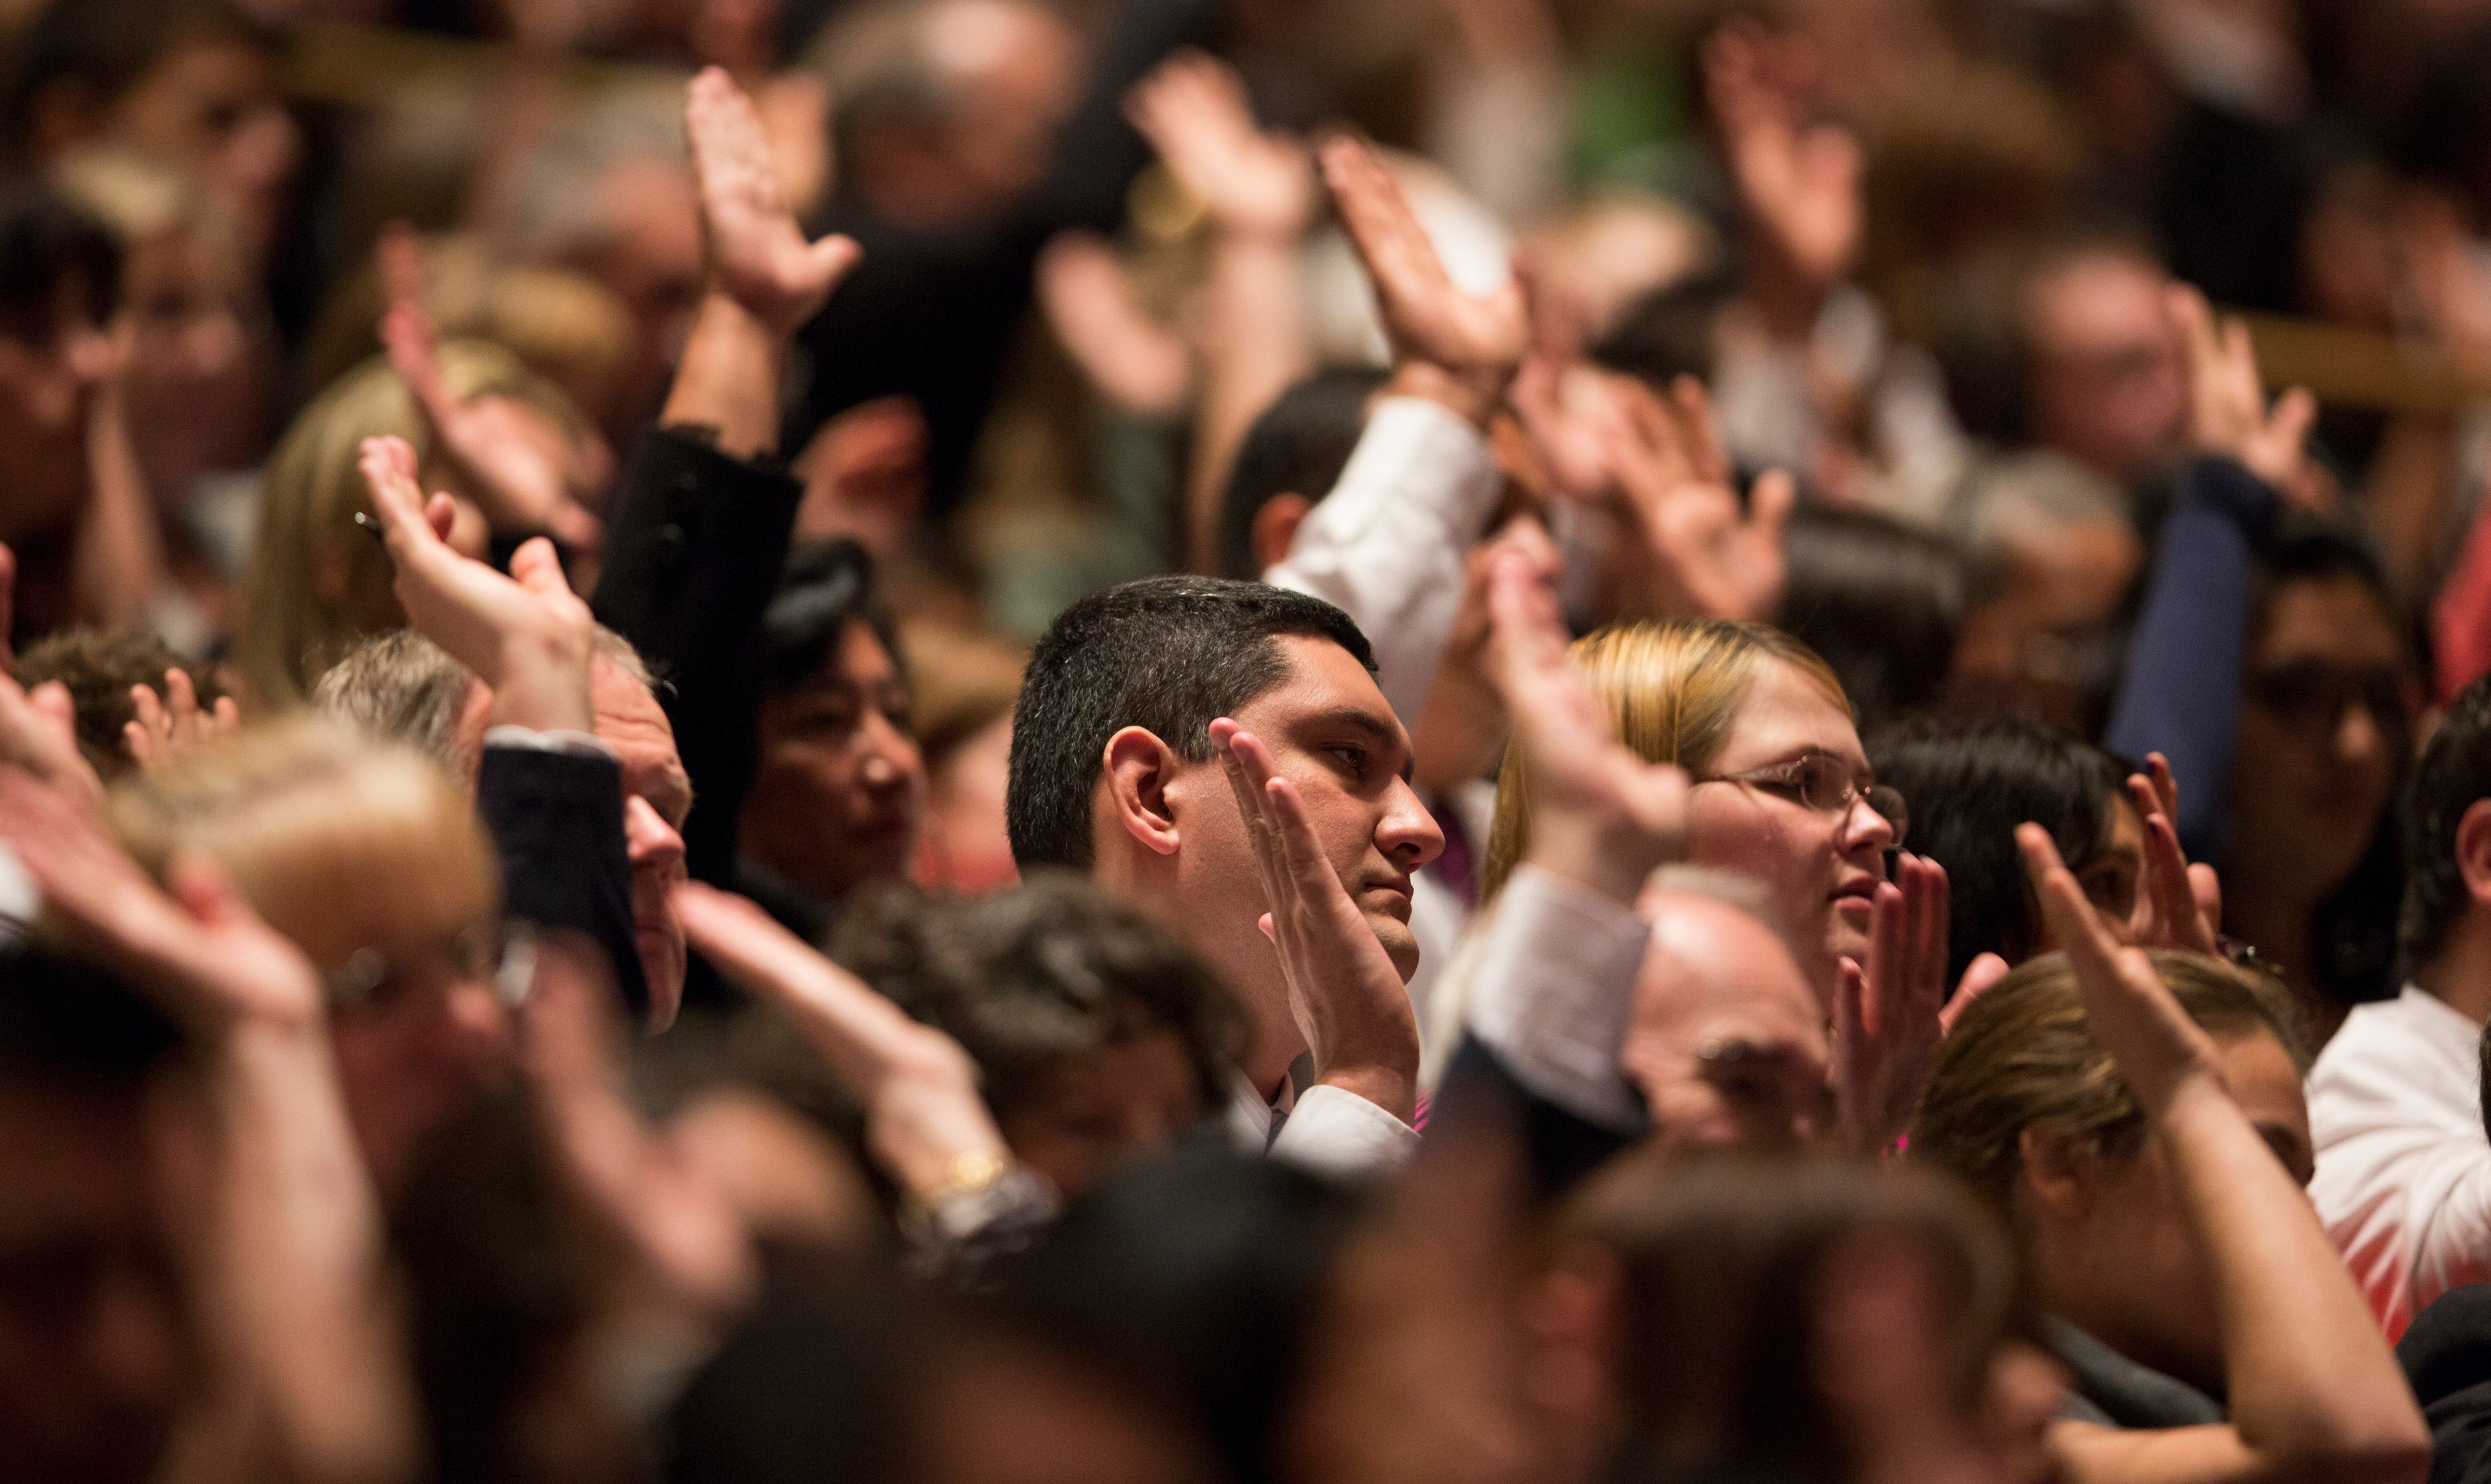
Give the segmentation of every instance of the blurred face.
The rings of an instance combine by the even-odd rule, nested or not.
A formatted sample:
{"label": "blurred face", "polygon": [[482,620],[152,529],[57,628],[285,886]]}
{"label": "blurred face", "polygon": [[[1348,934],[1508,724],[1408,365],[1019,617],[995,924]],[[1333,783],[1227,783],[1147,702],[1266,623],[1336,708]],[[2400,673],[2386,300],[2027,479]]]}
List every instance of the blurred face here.
{"label": "blurred face", "polygon": [[1050,163],[1054,132],[1072,101],[1079,62],[1074,39],[1060,21],[1037,6],[982,0],[962,0],[938,12],[929,21],[929,47],[940,64],[953,71],[967,100],[948,137],[951,153],[964,178],[996,204],[1035,185]]}
{"label": "blurred face", "polygon": [[2262,881],[2302,901],[2316,901],[2346,879],[2366,852],[2388,801],[2401,753],[2410,745],[2411,722],[2420,698],[2394,631],[2377,599],[2361,582],[2348,577],[2291,583],[2278,589],[2250,652],[2235,751],[2232,792],[2236,861]]}
{"label": "blurred face", "polygon": [[1134,1403],[1056,1357],[1021,1345],[980,1340],[958,1348],[918,1401],[919,1429],[908,1451],[913,1467],[895,1475],[917,1484],[1056,1484],[1076,1479],[1101,1484],[1187,1484],[1210,1476],[1192,1446]]}
{"label": "blurred face", "polygon": [[668,370],[681,351],[700,291],[703,263],[697,201],[689,171],[679,163],[652,159],[623,160],[608,170],[597,187],[599,213],[606,234],[602,247],[575,265],[621,298],[634,325],[634,358],[626,407],[635,420],[662,397]]}
{"label": "blurred face", "polygon": [[2098,725],[2090,711],[2117,654],[2104,650],[2104,630],[2120,607],[2141,556],[2141,544],[2125,521],[2095,520],[2046,524],[2011,533],[1999,543],[2006,573],[1997,595],[1968,611],[1957,641],[1953,681],[1958,694],[1986,710],[2024,712],[2076,735],[2090,735]]}
{"label": "blurred face", "polygon": [[[2081,1154],[2073,1163],[2073,1189],[2061,1198],[2032,1202],[2040,1223],[2037,1250],[2048,1307],[2132,1360],[2218,1393],[2225,1376],[2219,1334],[2202,1257],[2181,1208],[2170,1165],[2157,1140],[2150,1139],[2140,1152],[2122,1160]],[[2282,1045],[2260,1031],[2219,1042],[2220,1063],[2235,1099],[2298,1184],[2307,1185],[2313,1167],[2307,1114],[2299,1074]]]}
{"label": "blurred face", "polygon": [[2031,287],[2024,311],[2032,350],[2031,390],[2037,440],[2119,481],[2133,479],[2177,448],[2185,428],[2187,394],[2182,347],[2162,299],[2168,278],[2156,269],[2125,256],[2104,253],[2080,257],[2046,275]]}
{"label": "blurred face", "polygon": [[1839,813],[1824,813],[1773,785],[1704,780],[1785,764],[1817,753],[1834,759],[1863,785],[1872,776],[1853,722],[1844,708],[1822,685],[1783,660],[1764,658],[1722,748],[1689,796],[1689,859],[1697,864],[1723,867],[1750,877],[1766,887],[1779,931],[1813,959],[1801,965],[1822,1003],[1830,1003],[1838,958],[1850,957],[1865,963],[1875,887],[1884,879],[1884,851],[1895,843],[1892,827],[1861,798]]}
{"label": "blurred face", "polygon": [[1118,1162],[1161,1149],[1200,1121],[1204,1114],[1199,1078],[1176,1032],[1161,1030],[1071,1061],[1050,1076],[1037,1096],[999,1119],[1001,1130],[1015,1155],[1043,1175],[1069,1199],[1085,1191]]}
{"label": "blurred face", "polygon": [[1623,1061],[1652,1113],[1654,1146],[1663,1154],[1700,1149],[1731,1149],[1752,1153],[1782,1152],[1810,1146],[1830,1123],[1827,1036],[1816,998],[1789,953],[1763,924],[1724,904],[1681,893],[1663,893],[1654,942],[1639,975]]}
{"label": "blurred face", "polygon": [[826,666],[804,685],[765,695],[759,715],[760,761],[739,826],[739,839],[746,852],[820,900],[837,902],[863,882],[894,878],[905,873],[924,815],[926,771],[912,731],[909,695],[892,656],[868,625],[853,621],[845,626]]}
{"label": "blurred face", "polygon": [[127,376],[132,430],[149,473],[151,492],[167,504],[179,500],[201,472],[238,466],[249,459],[249,442],[259,418],[257,373],[246,322],[241,268],[200,233],[175,230],[132,244],[125,265],[124,306],[132,332]]}
{"label": "blurred face", "polygon": [[50,305],[27,314],[0,316],[0,466],[11,471],[5,492],[0,494],[0,540],[18,542],[58,530],[73,518],[87,489],[86,420],[92,393],[110,368],[110,348],[103,332],[89,315],[90,288],[82,275],[73,275],[57,286]]}
{"label": "blurred face", "polygon": [[457,934],[412,932],[392,935],[394,941],[366,943],[332,956],[305,945],[332,975],[369,968],[355,979],[359,992],[332,1011],[331,1026],[346,1105],[375,1179],[384,1192],[393,1189],[424,1137],[457,1113],[493,1074],[508,1064],[512,1043],[511,1020],[491,982],[496,967],[489,923],[480,922]]}
{"label": "blurred face", "polygon": [[668,717],[650,690],[602,655],[591,667],[595,736],[617,753],[623,771],[626,844],[631,865],[635,938],[650,991],[653,1023],[667,1024],[680,1004],[686,969],[686,942],[671,901],[671,889],[687,878],[682,829],[692,804],[691,783],[682,765]]}
{"label": "blurred face", "polygon": [[106,129],[114,136],[160,160],[192,170],[218,191],[243,224],[254,257],[263,254],[276,234],[289,182],[300,160],[300,134],[280,101],[274,65],[266,54],[238,41],[202,39],[172,49],[114,104]]}
{"label": "blurred face", "polygon": [[141,1100],[134,1092],[103,1093],[19,1085],[0,1088],[0,1427],[8,1439],[8,1475],[31,1481],[137,1481],[151,1477],[183,1391],[189,1344],[154,1189]]}

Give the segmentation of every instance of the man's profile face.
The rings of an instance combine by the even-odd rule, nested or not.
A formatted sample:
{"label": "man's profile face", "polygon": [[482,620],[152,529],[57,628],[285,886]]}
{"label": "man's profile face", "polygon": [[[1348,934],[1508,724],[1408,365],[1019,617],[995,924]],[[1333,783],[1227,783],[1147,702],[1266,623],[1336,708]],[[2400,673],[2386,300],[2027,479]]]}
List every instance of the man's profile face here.
{"label": "man's profile face", "polygon": [[634,930],[651,999],[653,1025],[669,1024],[680,1003],[686,971],[686,940],[670,893],[687,877],[682,829],[692,804],[691,785],[681,761],[669,720],[651,690],[602,655],[592,664],[591,686],[595,735],[618,755],[624,778],[626,846],[632,869]]}
{"label": "man's profile face", "polygon": [[1652,1113],[1654,1150],[1665,1156],[1699,1149],[1730,1149],[1760,1155],[1805,1149],[1832,1125],[1827,1076],[1831,1051],[1814,993],[1787,949],[1762,923],[1724,904],[1685,893],[1663,893],[1656,899],[1661,918],[1637,979],[1630,1024],[1620,1061]]}
{"label": "man's profile face", "polygon": [[[1327,858],[1405,980],[1416,971],[1420,949],[1409,926],[1413,875],[1442,851],[1445,836],[1405,778],[1412,755],[1408,737],[1369,673],[1349,652],[1328,639],[1291,635],[1277,640],[1289,666],[1284,680],[1235,712],[1233,718],[1269,747],[1278,774],[1296,784]],[[1179,816],[1201,896],[1188,899],[1219,903],[1249,930],[1268,907],[1244,824],[1216,758],[1191,768],[1192,817]]]}

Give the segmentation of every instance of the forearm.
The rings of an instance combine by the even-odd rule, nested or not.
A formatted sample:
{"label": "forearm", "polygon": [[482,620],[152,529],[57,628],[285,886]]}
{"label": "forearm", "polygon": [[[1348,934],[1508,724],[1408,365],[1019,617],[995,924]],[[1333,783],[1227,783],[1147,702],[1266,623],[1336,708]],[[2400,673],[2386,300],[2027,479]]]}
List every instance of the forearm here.
{"label": "forearm", "polygon": [[2304,1196],[2222,1088],[2207,1078],[2181,1090],[2158,1120],[2160,1138],[2206,1262],[2224,1351],[2229,1407],[2242,1444],[2274,1469],[2296,1477],[2358,1476],[2378,1479],[2418,1476],[2428,1456],[2429,1439],[2395,1358]]}
{"label": "forearm", "polygon": [[411,1380],[402,1366],[399,1325],[381,1280],[384,1250],[379,1204],[354,1140],[323,1027],[245,1024],[227,1033],[210,1054],[208,1098],[220,1143],[212,1276],[230,1310],[234,1366],[263,1406],[267,1427],[291,1477],[333,1484],[408,1479],[416,1476],[422,1449]]}
{"label": "forearm", "polygon": [[779,377],[787,341],[724,292],[713,286],[702,297],[661,415],[661,424],[672,427],[700,426],[717,428],[719,451],[746,460],[777,451],[780,417]]}
{"label": "forearm", "polygon": [[87,430],[91,485],[88,503],[79,520],[73,554],[73,577],[76,613],[82,621],[107,629],[142,626],[150,604],[164,581],[164,555],[157,518],[117,392],[107,387],[99,391]]}
{"label": "forearm", "polygon": [[1219,506],[1236,453],[1254,419],[1312,366],[1312,352],[1304,329],[1304,310],[1295,240],[1224,234],[1215,243],[1207,297],[1202,391],[1196,417],[1192,463],[1187,481],[1189,561],[1195,570],[1216,570]]}
{"label": "forearm", "polygon": [[2136,760],[2154,750],[2166,754],[2183,790],[2179,834],[2192,857],[2209,853],[2215,844],[2228,784],[2246,640],[2254,542],[2273,517],[2277,497],[2243,467],[2227,459],[2201,458],[2184,475],[2179,506],[2163,526],[2146,600],[2130,645],[2125,674],[2104,741],[2109,750]]}

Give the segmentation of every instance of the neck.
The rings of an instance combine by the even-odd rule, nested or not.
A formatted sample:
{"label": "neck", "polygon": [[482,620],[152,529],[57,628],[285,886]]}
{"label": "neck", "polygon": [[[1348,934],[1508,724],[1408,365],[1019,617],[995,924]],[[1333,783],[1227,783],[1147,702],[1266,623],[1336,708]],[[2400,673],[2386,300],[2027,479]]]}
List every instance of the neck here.
{"label": "neck", "polygon": [[2486,922],[2481,908],[2470,911],[2456,925],[2445,946],[2425,963],[2416,966],[2414,983],[2479,1025],[2491,1019],[2491,922]]}

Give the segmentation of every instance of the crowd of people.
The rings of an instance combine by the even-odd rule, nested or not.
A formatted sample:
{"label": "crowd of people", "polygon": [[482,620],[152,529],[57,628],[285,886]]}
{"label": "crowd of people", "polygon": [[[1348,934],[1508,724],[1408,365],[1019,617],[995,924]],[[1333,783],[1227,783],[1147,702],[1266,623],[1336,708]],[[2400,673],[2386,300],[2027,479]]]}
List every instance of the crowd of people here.
{"label": "crowd of people", "polygon": [[0,0],[0,1482],[1244,1484],[2454,1484],[2491,1467],[2491,5],[2477,0]]}

